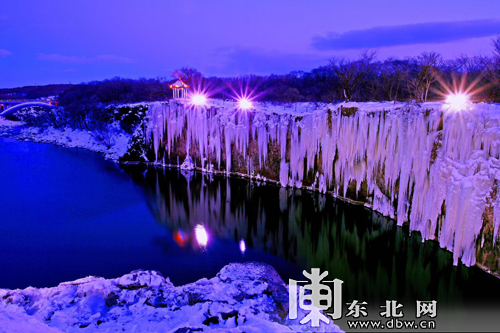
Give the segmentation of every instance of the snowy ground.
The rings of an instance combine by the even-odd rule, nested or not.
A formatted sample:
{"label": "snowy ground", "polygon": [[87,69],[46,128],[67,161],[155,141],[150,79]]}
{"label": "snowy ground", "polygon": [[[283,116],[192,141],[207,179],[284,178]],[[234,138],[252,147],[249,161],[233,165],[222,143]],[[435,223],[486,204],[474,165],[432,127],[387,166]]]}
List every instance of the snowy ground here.
{"label": "snowy ground", "polygon": [[33,128],[29,128],[22,130],[19,138],[23,140],[39,142],[50,143],[70,148],[83,148],[91,151],[103,153],[105,158],[115,160],[124,155],[127,149],[131,136],[119,130],[118,126],[116,125],[111,127],[109,132],[98,132],[70,129],[72,128],[56,129],[51,127],[46,129]]}
{"label": "snowy ground", "polygon": [[45,129],[33,127],[25,127],[22,122],[8,120],[0,116],[0,136],[4,136],[13,137],[20,140],[37,142],[50,143],[70,148],[83,148],[92,151],[102,153],[108,159],[117,160],[124,155],[130,142],[131,136],[122,131],[116,123],[110,125],[108,131],[92,131],[78,130],[67,128],[58,129],[51,127]]}
{"label": "snowy ground", "polygon": [[[99,277],[89,277],[70,282],[66,282],[52,288],[15,290],[0,289],[0,332],[150,332],[195,332],[199,331],[228,332],[287,332],[312,330],[309,325],[300,325],[297,320],[292,321],[287,318],[289,297],[287,286],[271,266],[258,263],[228,264],[213,279],[202,279],[197,282],[177,287],[157,272],[153,271],[135,271],[120,278],[107,280]],[[331,321],[329,326],[323,326],[316,331],[343,332]]]}
{"label": "snowy ground", "polygon": [[18,121],[14,121],[8,120],[1,116],[0,117],[0,137],[4,136],[7,137],[14,136],[19,133],[20,128],[22,127],[23,123],[22,123]]}

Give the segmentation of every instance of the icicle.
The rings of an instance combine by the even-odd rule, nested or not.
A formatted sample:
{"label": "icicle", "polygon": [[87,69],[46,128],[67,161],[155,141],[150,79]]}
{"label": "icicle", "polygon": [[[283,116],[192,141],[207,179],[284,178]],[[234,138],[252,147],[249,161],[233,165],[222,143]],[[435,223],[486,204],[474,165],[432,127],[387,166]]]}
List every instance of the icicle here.
{"label": "icicle", "polygon": [[[455,263],[460,259],[469,266],[475,262],[475,240],[479,235],[483,223],[482,216],[487,204],[486,200],[500,180],[500,121],[498,106],[479,104],[467,113],[449,113],[438,103],[424,104],[420,107],[389,103],[348,103],[342,107],[358,108],[353,114],[342,116],[341,105],[330,105],[312,110],[305,104],[299,104],[287,111],[279,107],[264,106],[249,113],[245,113],[219,101],[214,101],[209,110],[204,107],[190,108],[173,101],[169,103],[153,103],[149,111],[146,137],[158,158],[168,159],[175,149],[184,148],[187,154],[193,150],[205,169],[233,172],[232,154],[244,157],[238,164],[251,175],[273,163],[279,163],[279,183],[283,186],[302,187],[306,171],[317,175],[311,187],[323,192],[332,190],[335,195],[346,196],[349,183],[355,181],[357,193],[364,182],[373,209],[397,219],[399,225],[409,221],[411,229],[420,231],[424,239],[438,238],[441,245],[453,251]],[[500,192],[493,201],[493,234],[495,243],[500,227]],[[279,161],[269,161],[269,147],[278,146]],[[184,135],[185,139],[184,147],[174,147]],[[223,159],[227,162],[225,170],[220,170]],[[256,152],[257,156],[247,156],[249,151]],[[250,147],[250,141],[255,142],[255,147]]]}

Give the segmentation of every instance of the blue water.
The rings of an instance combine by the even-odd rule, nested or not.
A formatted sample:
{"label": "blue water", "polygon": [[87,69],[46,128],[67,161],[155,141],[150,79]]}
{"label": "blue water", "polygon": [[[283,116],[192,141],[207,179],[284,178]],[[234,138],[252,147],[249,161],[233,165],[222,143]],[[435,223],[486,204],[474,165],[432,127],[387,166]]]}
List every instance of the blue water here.
{"label": "blue water", "polygon": [[[211,278],[225,265],[231,262],[259,261],[271,264],[286,282],[290,277],[300,281],[302,269],[318,268],[329,271],[332,277],[345,281],[343,288],[345,298],[382,301],[389,299],[406,300],[436,300],[450,304],[471,304],[472,300],[498,303],[500,296],[500,281],[474,267],[453,266],[451,253],[443,250],[434,242],[422,243],[419,235],[397,226],[394,222],[361,206],[353,206],[320,194],[253,183],[245,179],[230,179],[211,175],[135,165],[122,166],[103,159],[100,155],[83,150],[63,148],[51,145],[0,139],[0,288],[47,287],[90,275],[114,278],[138,269],[158,270],[176,285],[192,282],[204,277]],[[203,225],[208,235],[208,244],[201,247],[194,231],[198,225]],[[239,247],[243,240],[246,248],[244,253]]]}
{"label": "blue water", "polygon": [[[298,190],[285,189],[238,179],[138,165],[119,165],[105,160],[98,154],[44,144],[14,141],[0,138],[0,288],[48,287],[90,275],[114,278],[138,269],[158,270],[178,286],[204,277],[211,278],[225,265],[232,262],[259,261],[271,264],[286,282],[289,278],[303,281],[302,270],[316,268],[329,272],[329,278],[341,278],[344,302],[367,301],[370,316],[379,320],[380,305],[387,300],[396,300],[404,304],[405,316],[411,313],[416,300],[436,300],[438,304],[438,330],[461,331],[484,330],[497,327],[496,318],[499,310],[500,280],[474,267],[453,266],[452,254],[433,242],[422,243],[420,235],[396,226],[395,222],[365,208],[344,203],[329,196]],[[206,229],[208,241],[203,247],[194,232],[200,224]],[[346,316],[336,323],[347,330]],[[240,242],[245,242],[245,253],[240,250]]]}
{"label": "blue water", "polygon": [[298,271],[297,267],[276,256],[261,251],[248,249],[243,257],[235,242],[211,238],[209,250],[180,248],[174,240],[170,231],[156,222],[148,206],[144,189],[114,163],[104,160],[100,155],[83,150],[68,149],[51,145],[0,139],[0,288],[24,288],[29,286],[42,287],[54,286],[62,282],[92,275],[114,278],[136,269],[151,269],[160,271],[177,285],[192,282],[204,277],[212,277],[228,262],[251,260],[266,261],[282,271]]}

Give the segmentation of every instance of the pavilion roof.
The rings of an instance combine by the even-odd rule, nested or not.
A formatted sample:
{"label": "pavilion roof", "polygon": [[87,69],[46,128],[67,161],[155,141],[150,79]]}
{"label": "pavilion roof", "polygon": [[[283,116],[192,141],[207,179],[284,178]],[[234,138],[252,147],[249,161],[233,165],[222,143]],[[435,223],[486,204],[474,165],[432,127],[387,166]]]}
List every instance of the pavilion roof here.
{"label": "pavilion roof", "polygon": [[182,81],[181,77],[179,77],[179,79],[177,81],[170,85],[168,86],[172,89],[182,89],[189,88],[189,85]]}

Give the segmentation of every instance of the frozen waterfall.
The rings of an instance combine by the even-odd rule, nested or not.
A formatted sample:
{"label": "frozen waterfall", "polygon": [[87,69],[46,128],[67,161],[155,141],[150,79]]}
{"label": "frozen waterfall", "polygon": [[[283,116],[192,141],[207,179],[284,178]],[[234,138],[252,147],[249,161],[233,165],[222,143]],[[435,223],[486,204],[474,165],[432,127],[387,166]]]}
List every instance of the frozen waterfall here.
{"label": "frozen waterfall", "polygon": [[[453,252],[455,265],[461,259],[465,265],[475,265],[477,247],[483,247],[486,229],[493,234],[493,246],[497,246],[498,231],[500,224],[500,195],[496,195],[500,175],[500,105],[472,104],[460,112],[448,110],[446,105],[441,103],[425,103],[421,105],[398,103],[357,103],[329,104],[301,103],[291,106],[260,104],[250,111],[238,110],[232,102],[212,100],[207,107],[190,107],[179,101],[152,104],[148,118],[147,137],[156,155],[156,163],[173,165],[179,159],[194,158],[195,167],[204,171],[246,174],[254,178],[273,180],[284,186],[309,188],[356,200],[362,191],[366,196],[360,200],[380,213],[397,219],[399,225],[409,221],[410,229],[420,231],[424,239],[436,239],[444,247]],[[488,209],[494,213],[489,220],[486,213]]]}

